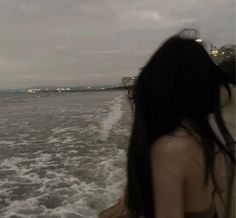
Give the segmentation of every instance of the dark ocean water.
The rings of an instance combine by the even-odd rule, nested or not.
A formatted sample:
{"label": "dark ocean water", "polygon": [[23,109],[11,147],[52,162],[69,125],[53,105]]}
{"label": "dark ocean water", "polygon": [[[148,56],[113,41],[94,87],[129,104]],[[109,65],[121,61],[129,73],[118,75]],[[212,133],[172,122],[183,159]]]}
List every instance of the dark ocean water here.
{"label": "dark ocean water", "polygon": [[81,218],[93,218],[97,216],[98,212],[114,203],[124,188],[125,180],[126,152],[129,136],[131,119],[129,107],[126,97],[126,91],[111,91],[109,92],[97,92],[42,94],[0,93],[0,217],[17,217],[50,218],[54,217]]}

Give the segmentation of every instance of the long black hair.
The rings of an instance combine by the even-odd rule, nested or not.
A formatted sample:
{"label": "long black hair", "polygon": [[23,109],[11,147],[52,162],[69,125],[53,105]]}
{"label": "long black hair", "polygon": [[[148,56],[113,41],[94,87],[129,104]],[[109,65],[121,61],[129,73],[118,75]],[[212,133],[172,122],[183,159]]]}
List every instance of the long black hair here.
{"label": "long black hair", "polygon": [[[229,83],[229,79],[226,74],[217,67],[208,54],[203,45],[196,40],[199,34],[196,30],[184,30],[173,36],[163,43],[161,47],[156,51],[147,63],[142,69],[131,92],[130,98],[133,105],[134,120],[128,149],[126,199],[127,205],[133,217],[137,217],[154,218],[154,205],[153,190],[150,160],[150,148],[154,141],[164,135],[169,134],[177,128],[182,126],[190,131],[192,130],[200,136],[205,159],[205,182],[206,184],[210,176],[215,182],[214,172],[215,148],[217,147],[226,157],[231,168],[229,169],[231,181],[233,174],[233,166],[235,165],[234,146],[234,142],[233,138],[227,129],[223,120],[221,109],[220,88],[223,87],[227,90],[229,102],[231,99],[231,93]],[[222,137],[217,135],[211,126],[209,116],[213,116]],[[182,121],[187,119],[191,125],[191,130],[182,124]]]}

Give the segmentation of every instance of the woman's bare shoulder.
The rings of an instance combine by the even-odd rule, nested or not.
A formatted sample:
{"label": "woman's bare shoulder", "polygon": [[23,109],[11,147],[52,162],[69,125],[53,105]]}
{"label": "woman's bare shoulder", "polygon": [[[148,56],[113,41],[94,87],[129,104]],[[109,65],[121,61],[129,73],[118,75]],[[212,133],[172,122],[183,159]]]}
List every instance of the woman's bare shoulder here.
{"label": "woman's bare shoulder", "polygon": [[160,173],[163,169],[165,172],[169,172],[172,175],[177,179],[180,178],[184,178],[188,170],[189,156],[189,152],[190,152],[188,147],[189,141],[189,136],[188,136],[181,132],[175,132],[174,134],[166,135],[163,136],[159,138],[152,144],[151,149],[151,159],[154,172],[156,170]]}
{"label": "woman's bare shoulder", "polygon": [[154,142],[151,147],[151,157],[155,164],[159,164],[167,166],[167,164],[169,168],[172,168],[176,170],[174,171],[181,171],[182,173],[186,172],[188,164],[191,160],[190,161],[191,152],[192,152],[190,147],[193,142],[193,140],[187,133],[180,131],[176,131],[172,133],[174,134],[166,135],[165,135],[161,137]]}
{"label": "woman's bare shoulder", "polygon": [[186,154],[186,152],[191,152],[193,146],[198,146],[198,144],[196,140],[186,131],[177,129],[178,130],[176,130],[170,134],[166,135],[164,135],[159,138],[152,144],[151,148],[153,152],[158,152],[156,153],[162,152],[160,153],[164,152],[178,154]]}
{"label": "woman's bare shoulder", "polygon": [[[186,178],[186,175],[193,171],[193,154],[196,155],[201,152],[201,150],[198,145],[196,140],[192,137],[190,133],[181,130],[177,130],[172,133],[161,137],[155,141],[152,145],[151,150],[151,158],[153,165],[154,170],[157,166],[162,167],[170,172],[178,178]],[[196,151],[199,150],[199,152]]]}

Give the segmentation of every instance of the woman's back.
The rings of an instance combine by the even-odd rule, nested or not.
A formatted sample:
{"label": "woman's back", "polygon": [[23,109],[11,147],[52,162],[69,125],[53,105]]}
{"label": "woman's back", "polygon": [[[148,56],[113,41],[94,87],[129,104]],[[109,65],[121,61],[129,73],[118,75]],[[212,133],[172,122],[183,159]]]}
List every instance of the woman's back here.
{"label": "woman's back", "polygon": [[[154,196],[158,199],[166,199],[166,203],[172,200],[172,203],[165,204],[165,202],[161,203],[157,199],[156,211],[168,211],[168,207],[170,213],[174,213],[175,207],[179,209],[181,207],[184,212],[186,218],[198,217],[203,218],[213,217],[214,211],[213,193],[215,189],[215,185],[211,178],[206,186],[204,183],[205,173],[205,166],[203,149],[201,144],[196,135],[194,136],[182,128],[180,128],[171,134],[162,137],[153,144],[151,151],[153,176]],[[224,188],[224,180],[222,172],[223,166],[221,166],[220,155],[216,155],[215,170],[216,182],[222,192]],[[174,183],[178,184],[179,182],[182,183],[182,197],[183,202],[181,203],[175,198],[178,193],[175,193],[176,189],[171,190]],[[161,175],[164,180],[165,185],[161,184]]]}

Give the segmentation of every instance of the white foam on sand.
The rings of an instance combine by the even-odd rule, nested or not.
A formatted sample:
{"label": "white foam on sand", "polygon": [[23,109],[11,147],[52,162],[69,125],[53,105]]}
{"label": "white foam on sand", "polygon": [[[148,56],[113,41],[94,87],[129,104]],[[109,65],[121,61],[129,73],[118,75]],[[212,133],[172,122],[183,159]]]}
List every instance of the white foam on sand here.
{"label": "white foam on sand", "polygon": [[100,136],[101,140],[106,141],[109,136],[111,130],[114,125],[121,119],[123,111],[122,110],[122,105],[123,95],[120,95],[112,100],[110,109],[108,114],[105,118],[101,124]]}

